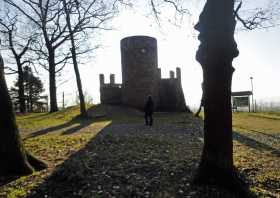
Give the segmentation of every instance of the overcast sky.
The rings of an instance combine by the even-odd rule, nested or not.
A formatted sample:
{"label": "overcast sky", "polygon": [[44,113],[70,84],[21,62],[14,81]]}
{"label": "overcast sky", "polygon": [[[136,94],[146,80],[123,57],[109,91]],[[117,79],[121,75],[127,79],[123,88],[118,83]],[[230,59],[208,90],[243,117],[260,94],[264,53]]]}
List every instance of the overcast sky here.
{"label": "overcast sky", "polygon": [[[92,97],[95,103],[99,102],[99,73],[105,73],[105,81],[109,82],[109,75],[112,73],[116,74],[116,82],[121,83],[120,40],[126,36],[139,35],[146,35],[155,37],[158,42],[158,65],[162,70],[162,77],[168,77],[170,70],[175,70],[176,67],[181,67],[182,71],[182,84],[187,104],[191,106],[198,106],[200,101],[201,93],[202,72],[201,67],[195,60],[195,54],[198,47],[197,33],[193,29],[194,21],[197,21],[198,15],[202,8],[203,0],[193,5],[191,21],[186,20],[179,28],[168,23],[162,22],[161,27],[156,24],[153,18],[132,10],[124,10],[118,17],[113,20],[115,30],[102,33],[99,41],[104,46],[96,52],[95,57],[90,63],[80,66],[83,86],[84,90]],[[248,31],[237,31],[235,36],[240,54],[234,61],[233,65],[236,69],[233,76],[232,91],[238,91],[251,90],[250,77],[253,77],[255,99],[258,101],[265,100],[280,101],[280,94],[279,90],[280,80],[280,70],[278,58],[280,54],[280,27],[276,27],[271,29]],[[76,93],[76,87],[74,75],[70,66],[63,74],[63,78],[69,79],[68,82],[58,87],[58,101],[61,101],[62,92],[65,92],[66,103],[69,105],[73,103]],[[47,84],[47,78],[45,78],[45,84]]]}

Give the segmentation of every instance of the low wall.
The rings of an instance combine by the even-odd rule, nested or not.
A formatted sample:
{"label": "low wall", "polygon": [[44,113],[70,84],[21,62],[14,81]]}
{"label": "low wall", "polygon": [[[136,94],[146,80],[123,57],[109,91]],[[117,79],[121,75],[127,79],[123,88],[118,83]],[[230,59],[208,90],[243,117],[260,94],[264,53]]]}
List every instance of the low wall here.
{"label": "low wall", "polygon": [[159,92],[160,98],[159,104],[158,111],[175,112],[186,111],[187,109],[183,92],[180,80],[179,80],[175,78],[173,79],[161,79],[160,82],[160,88]]}
{"label": "low wall", "polygon": [[103,104],[107,104],[120,105],[122,103],[121,98],[122,91],[121,90],[121,85],[113,85],[107,84],[109,85],[104,84],[100,89],[100,95],[101,103]]}

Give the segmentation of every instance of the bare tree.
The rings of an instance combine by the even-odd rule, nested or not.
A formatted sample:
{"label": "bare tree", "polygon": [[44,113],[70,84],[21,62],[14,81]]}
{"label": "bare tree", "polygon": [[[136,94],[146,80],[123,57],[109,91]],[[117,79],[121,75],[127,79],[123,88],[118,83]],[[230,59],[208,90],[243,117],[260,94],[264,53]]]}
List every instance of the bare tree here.
{"label": "bare tree", "polygon": [[231,82],[234,69],[232,66],[232,61],[239,53],[234,38],[234,34],[236,22],[234,15],[234,0],[219,1],[207,1],[199,19],[199,23],[194,27],[200,32],[199,39],[201,42],[196,57],[203,69],[204,89],[204,112],[205,116],[204,121],[204,146],[198,172],[194,182],[215,183],[239,190],[241,186],[237,181],[234,170],[233,161],[232,125],[231,102]]}
{"label": "bare tree", "polygon": [[79,95],[80,105],[80,112],[83,117],[87,117],[85,102],[83,92],[81,79],[79,71],[78,63],[77,59],[79,55],[87,53],[92,50],[81,48],[81,43],[84,43],[84,41],[88,41],[89,37],[87,36],[89,32],[91,32],[102,29],[107,29],[102,25],[108,20],[112,19],[116,10],[115,4],[117,1],[114,2],[113,6],[104,3],[104,1],[98,1],[78,0],[72,1],[74,0],[63,0],[63,4],[65,15],[67,27],[71,44],[71,52],[72,58],[76,79],[77,86]]}
{"label": "bare tree", "polygon": [[19,105],[21,114],[26,112],[26,105],[24,89],[23,80],[23,69],[24,65],[30,65],[31,63],[29,48],[31,46],[34,39],[35,35],[29,31],[27,27],[24,27],[24,22],[19,21],[19,16],[16,12],[13,16],[8,8],[4,14],[5,18],[0,21],[0,31],[5,39],[1,44],[10,51],[12,55],[11,59],[15,60],[17,66],[17,70],[10,67],[6,67],[8,70],[18,74],[18,87]]}
{"label": "bare tree", "polygon": [[[40,30],[39,34],[43,36],[37,40],[37,46],[34,50],[39,56],[38,61],[44,68],[48,70],[49,74],[49,82],[50,104],[50,112],[58,111],[56,89],[56,73],[60,72],[63,69],[67,62],[66,62],[70,57],[63,53],[61,49],[62,44],[66,42],[68,38],[67,27],[66,23],[62,23],[63,8],[60,0],[45,0],[47,1],[40,0],[36,1],[30,0],[20,0],[16,1],[8,0],[3,0],[7,3],[15,8],[31,22],[35,26]],[[58,55],[59,51],[63,55]],[[58,65],[63,65],[61,66],[58,69]],[[59,56],[62,59],[58,59]]]}

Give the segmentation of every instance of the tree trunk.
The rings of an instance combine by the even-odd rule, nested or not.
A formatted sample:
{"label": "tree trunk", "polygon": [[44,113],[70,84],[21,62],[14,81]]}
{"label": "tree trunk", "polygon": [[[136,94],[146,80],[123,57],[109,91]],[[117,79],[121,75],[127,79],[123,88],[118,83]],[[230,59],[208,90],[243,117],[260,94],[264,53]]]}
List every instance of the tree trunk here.
{"label": "tree trunk", "polygon": [[32,81],[30,78],[28,83],[29,89],[28,87],[29,91],[29,96],[30,108],[30,112],[33,112],[33,95],[32,88],[33,84],[32,86]]}
{"label": "tree trunk", "polygon": [[50,112],[54,112],[58,111],[57,99],[56,88],[56,79],[55,62],[55,55],[53,51],[51,50],[49,50],[49,83],[50,101]]}
{"label": "tree trunk", "polygon": [[234,0],[207,0],[205,7],[199,18],[199,22],[195,27],[200,33],[198,38],[201,42],[196,57],[202,66],[203,70],[204,93],[203,94],[204,116],[204,145],[200,163],[194,182],[200,184],[217,184],[236,192],[243,192],[242,182],[238,178],[235,171],[233,163],[232,121],[231,102],[231,86],[232,76],[234,69],[232,65],[233,58],[237,57],[239,53],[234,38],[234,33],[236,22],[234,16]]}
{"label": "tree trunk", "polygon": [[199,117],[200,111],[201,113],[202,106],[202,102],[201,102],[199,107],[197,111],[194,115],[195,117]]}
{"label": "tree trunk", "polygon": [[26,105],[24,89],[24,84],[23,73],[22,66],[19,60],[17,60],[18,74],[18,93],[19,101],[20,111],[21,113],[25,113],[26,111]]}
{"label": "tree trunk", "polygon": [[9,34],[9,46],[16,60],[18,71],[18,94],[19,100],[20,112],[25,114],[26,110],[25,96],[24,91],[24,83],[23,70],[21,60],[21,56],[23,55],[19,56],[16,52],[16,51],[14,47],[13,38],[13,31],[9,31],[8,36]]}
{"label": "tree trunk", "polygon": [[195,112],[195,117],[199,117],[199,113],[200,114],[204,101],[203,103],[204,99],[204,87],[203,82],[201,85],[202,89],[202,93],[200,105],[196,113]]}
{"label": "tree trunk", "polygon": [[66,20],[68,29],[70,34],[71,46],[72,46],[71,51],[73,63],[76,79],[77,86],[79,95],[80,105],[80,112],[82,117],[86,117],[88,116],[87,114],[85,102],[84,97],[80,75],[77,61],[76,50],[74,36],[74,34],[72,30],[70,16],[69,10],[67,8],[66,0],[63,0],[64,9],[66,14]]}
{"label": "tree trunk", "polygon": [[[88,116],[87,114],[85,102],[84,97],[82,86],[82,84],[81,80],[78,66],[76,58],[76,55],[75,46],[73,45],[71,50],[72,54],[73,63],[76,79],[77,86],[79,95],[80,105],[80,112],[82,117],[86,117]],[[72,38],[71,39],[72,41]]]}
{"label": "tree trunk", "polygon": [[1,158],[0,169],[0,176],[21,175],[26,175],[32,173],[34,169],[41,170],[47,166],[42,162],[33,157],[33,158],[26,152],[22,143],[16,123],[15,117],[11,100],[8,91],[5,79],[4,72],[4,63],[0,54],[0,96],[1,94],[0,101],[1,108],[0,115],[0,154]]}

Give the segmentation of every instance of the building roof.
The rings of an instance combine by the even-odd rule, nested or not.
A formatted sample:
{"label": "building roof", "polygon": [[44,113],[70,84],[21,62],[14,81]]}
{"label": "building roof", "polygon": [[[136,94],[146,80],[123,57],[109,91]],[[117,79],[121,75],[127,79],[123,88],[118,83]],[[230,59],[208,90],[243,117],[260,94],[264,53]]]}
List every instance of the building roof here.
{"label": "building roof", "polygon": [[233,92],[232,91],[231,96],[247,96],[252,95],[252,91],[240,91],[238,92]]}

